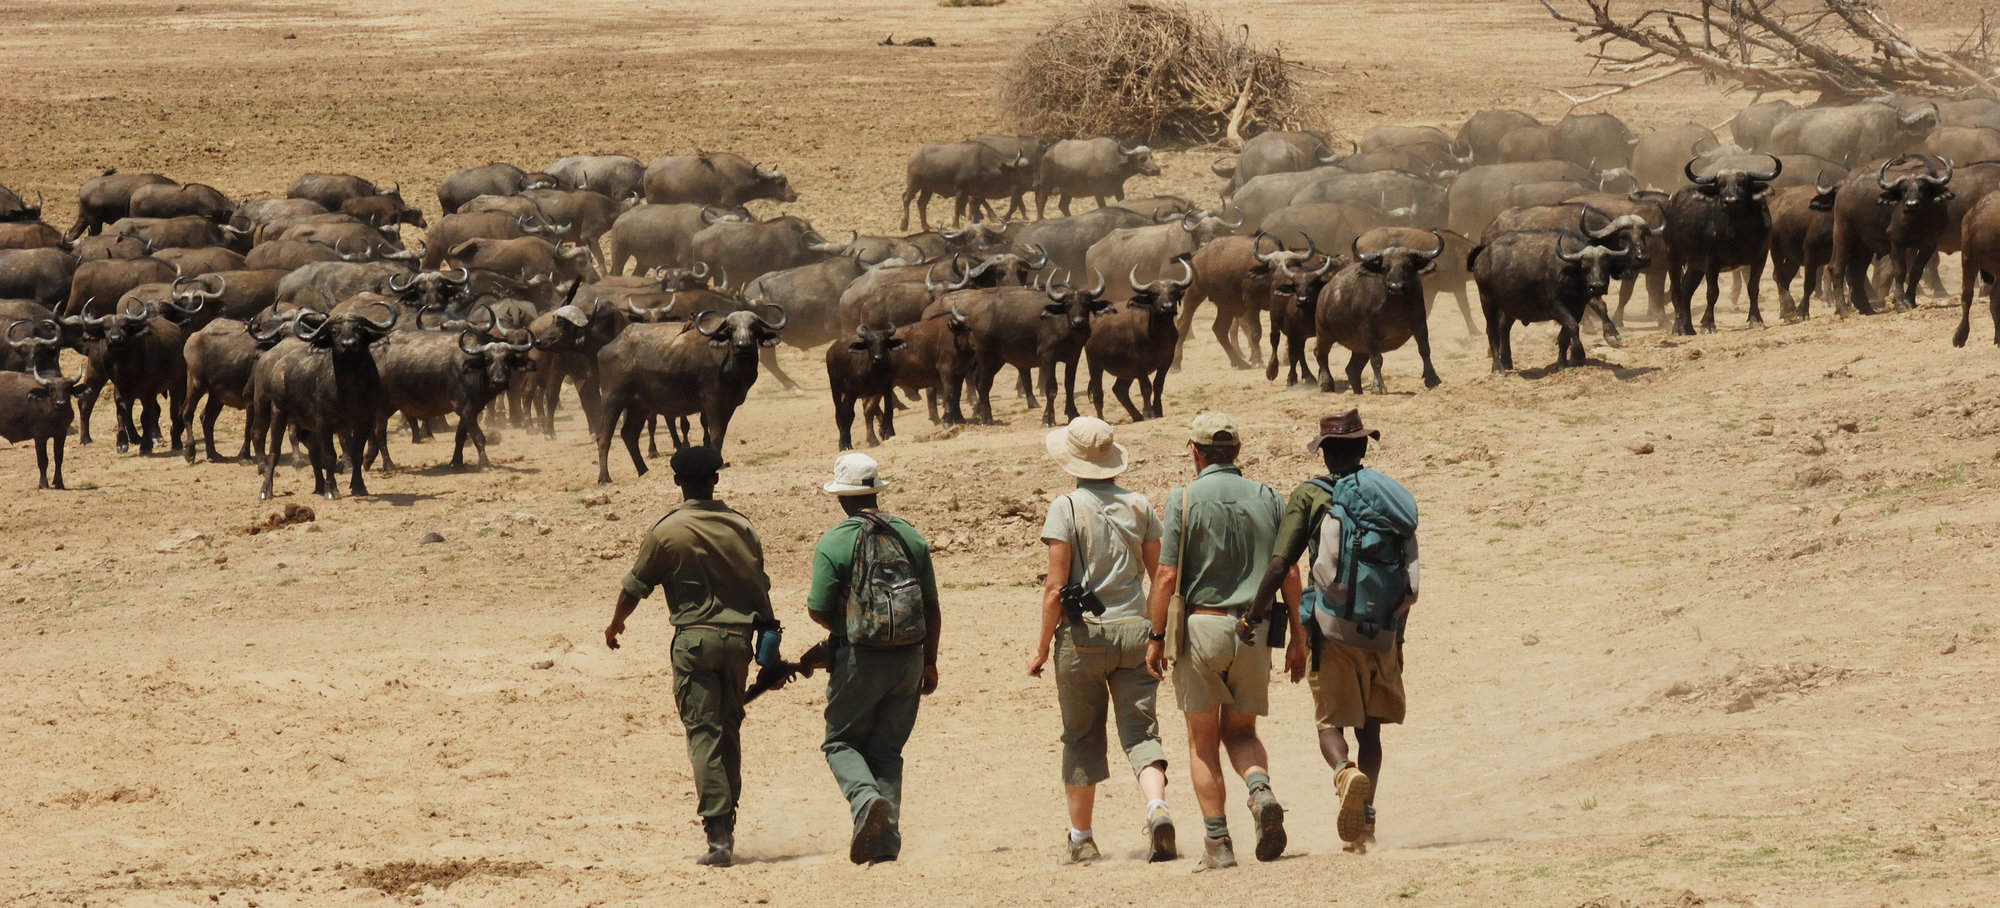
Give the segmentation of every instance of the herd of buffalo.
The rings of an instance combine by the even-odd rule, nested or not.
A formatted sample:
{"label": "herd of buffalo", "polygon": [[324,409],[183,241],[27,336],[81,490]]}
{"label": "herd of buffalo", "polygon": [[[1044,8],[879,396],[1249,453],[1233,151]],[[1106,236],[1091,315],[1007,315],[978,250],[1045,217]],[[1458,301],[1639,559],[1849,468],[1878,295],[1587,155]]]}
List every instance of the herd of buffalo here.
{"label": "herd of buffalo", "polygon": [[[435,221],[390,189],[348,174],[306,174],[281,197],[235,201],[210,186],[110,170],[79,187],[76,222],[64,232],[41,222],[41,207],[0,186],[0,438],[35,441],[42,487],[62,488],[63,445],[73,423],[83,444],[102,388],[113,386],[119,451],[165,444],[192,462],[197,413],[206,456],[219,461],[213,427],[223,406],[249,411],[237,457],[257,456],[268,498],[287,429],[312,466],[315,494],[337,495],[338,437],[352,495],[366,494],[364,467],[391,468],[390,417],[419,439],[455,418],[454,467],[469,439],[487,464],[481,416],[490,406],[551,436],[562,386],[575,385],[605,483],[614,432],[644,474],[639,438],[662,419],[679,445],[698,418],[708,444],[721,447],[732,415],[762,372],[794,389],[770,349],[823,347],[841,448],[849,447],[858,407],[868,443],[893,435],[899,392],[925,395],[933,422],[992,421],[992,384],[1011,365],[1029,407],[1054,424],[1059,376],[1066,415],[1076,416],[1076,370],[1087,369],[1089,401],[1102,416],[1105,378],[1132,420],[1162,416],[1164,385],[1201,303],[1215,306],[1214,334],[1232,366],[1340,388],[1327,362],[1334,345],[1347,350],[1346,386],[1360,394],[1365,367],[1382,392],[1381,355],[1415,341],[1427,387],[1438,386],[1426,323],[1432,300],[1448,292],[1475,333],[1466,285],[1477,286],[1494,371],[1511,369],[1514,323],[1558,323],[1557,367],[1585,361],[1581,323],[1593,314],[1612,338],[1642,277],[1656,324],[1691,335],[1695,290],[1707,284],[1700,330],[1712,332],[1721,273],[1743,270],[1751,324],[1762,324],[1758,287],[1770,263],[1784,320],[1806,319],[1820,280],[1838,308],[1910,307],[1941,252],[1962,255],[1962,316],[1954,344],[1967,341],[1972,294],[2000,265],[2000,100],[1886,98],[1842,105],[1751,104],[1730,120],[1727,139],[1693,123],[1637,135],[1610,114],[1568,115],[1552,125],[1511,109],[1479,112],[1458,128],[1378,126],[1341,151],[1313,132],[1264,132],[1210,167],[1225,183],[1213,206],[1167,195],[1127,199],[1127,182],[1160,174],[1151,149],[1106,138],[1056,141],[1006,135],[923,145],[908,161],[902,228],[915,201],[920,232],[830,240],[797,216],[758,219],[745,205],[798,199],[784,172],[731,154],[566,157],[534,173],[501,162],[458,172],[438,183]],[[931,198],[953,201],[953,228],[930,228]],[[57,365],[64,348],[83,356],[74,380]],[[402,242],[405,225],[426,231],[420,246]],[[1095,198],[1096,210],[1070,214],[1078,197]],[[1615,312],[1602,300],[1619,283]]]}

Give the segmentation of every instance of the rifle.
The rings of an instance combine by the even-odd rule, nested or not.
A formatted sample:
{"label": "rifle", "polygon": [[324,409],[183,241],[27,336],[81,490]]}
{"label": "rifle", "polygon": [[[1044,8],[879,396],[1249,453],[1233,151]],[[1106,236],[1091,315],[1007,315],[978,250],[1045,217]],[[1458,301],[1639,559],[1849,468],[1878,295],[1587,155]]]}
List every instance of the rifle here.
{"label": "rifle", "polygon": [[811,677],[813,671],[827,665],[827,644],[823,641],[807,649],[796,662],[780,660],[770,665],[760,667],[753,683],[746,691],[745,704],[753,701],[767,691],[779,689],[797,677]]}

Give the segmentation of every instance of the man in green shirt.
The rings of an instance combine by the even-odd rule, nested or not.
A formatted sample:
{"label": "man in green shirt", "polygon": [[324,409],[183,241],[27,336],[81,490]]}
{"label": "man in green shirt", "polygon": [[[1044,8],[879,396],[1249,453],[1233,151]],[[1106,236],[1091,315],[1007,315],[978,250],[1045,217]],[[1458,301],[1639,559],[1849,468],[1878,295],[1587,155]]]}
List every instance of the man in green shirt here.
{"label": "man in green shirt", "polygon": [[[901,843],[899,820],[904,747],[914,727],[920,697],[934,692],[938,683],[937,665],[941,612],[927,543],[906,521],[877,512],[877,492],[887,484],[879,478],[879,465],[866,454],[848,453],[836,460],[833,479],[822,488],[838,498],[848,518],[822,535],[814,550],[807,606],[813,620],[830,631],[825,741],[822,748],[831,771],[849,803],[853,829],[848,857],[857,864],[897,860]],[[920,643],[901,646],[869,646],[850,643],[847,639],[847,610],[856,563],[857,545],[873,516],[884,519],[900,540],[921,591],[924,635]]]}
{"label": "man in green shirt", "polygon": [[[1169,494],[1163,514],[1165,527],[1158,574],[1148,604],[1154,631],[1148,650],[1147,663],[1157,678],[1164,673],[1167,656],[1162,640],[1168,628],[1171,597],[1177,592],[1186,599],[1181,651],[1172,655],[1176,697],[1188,724],[1191,783],[1204,816],[1205,850],[1200,869],[1230,868],[1236,863],[1226,821],[1220,751],[1226,746],[1231,762],[1248,786],[1250,811],[1257,827],[1256,855],[1260,861],[1276,860],[1287,845],[1282,809],[1271,790],[1266,751],[1257,734],[1256,718],[1267,713],[1270,660],[1266,624],[1249,625],[1246,617],[1283,514],[1283,504],[1271,488],[1244,477],[1235,463],[1241,447],[1240,435],[1229,415],[1208,411],[1192,421],[1189,449],[1198,472],[1194,482]],[[1295,683],[1303,677],[1306,653],[1293,618],[1285,664]],[[1300,583],[1294,571],[1286,583],[1287,594],[1296,599]]]}
{"label": "man in green shirt", "polygon": [[733,831],[742,788],[740,731],[752,646],[752,625],[775,626],[760,542],[747,519],[713,498],[723,458],[708,446],[692,446],[675,452],[670,465],[685,500],[654,524],[641,541],[639,553],[630,571],[622,578],[614,616],[605,633],[606,644],[614,650],[636,605],[657,587],[663,588],[675,634],[671,649],[676,705],[682,719],[709,851],[696,861],[707,866],[729,866],[733,860]]}
{"label": "man in green shirt", "polygon": [[[1417,537],[1403,539],[1402,553],[1410,592],[1398,608],[1399,621],[1395,627],[1360,627],[1330,611],[1323,619],[1317,607],[1312,633],[1318,643],[1310,673],[1318,740],[1323,757],[1335,771],[1336,828],[1348,851],[1363,852],[1375,833],[1374,795],[1382,767],[1382,725],[1404,722],[1407,698],[1402,677],[1402,622],[1418,597]],[[1252,611],[1253,617],[1267,613],[1282,577],[1288,572],[1296,575],[1296,562],[1312,548],[1315,587],[1335,577],[1321,577],[1322,570],[1337,576],[1342,552],[1321,550],[1315,538],[1324,519],[1340,520],[1333,493],[1318,482],[1306,481],[1293,492]],[[1365,427],[1356,409],[1324,418],[1310,449],[1322,455],[1327,471],[1324,483],[1361,473],[1369,439],[1380,439],[1379,431]],[[1353,728],[1357,753],[1352,760],[1343,729]]]}

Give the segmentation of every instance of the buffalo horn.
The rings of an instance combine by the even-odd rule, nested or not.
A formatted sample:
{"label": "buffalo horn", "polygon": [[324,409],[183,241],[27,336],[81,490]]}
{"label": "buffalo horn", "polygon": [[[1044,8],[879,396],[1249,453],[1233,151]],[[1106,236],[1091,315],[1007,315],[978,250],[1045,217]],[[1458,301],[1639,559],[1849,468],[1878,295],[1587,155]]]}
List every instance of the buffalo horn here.
{"label": "buffalo horn", "polygon": [[726,315],[716,310],[709,309],[697,312],[692,321],[696,331],[705,337],[713,338],[723,325],[720,321],[713,327],[707,327],[704,323],[711,315],[719,319],[726,319]]}
{"label": "buffalo horn", "polygon": [[1700,157],[1695,157],[1688,160],[1684,166],[1684,176],[1693,184],[1699,186],[1706,186],[1713,185],[1717,178],[1712,175],[1704,177],[1696,174],[1694,167]]}

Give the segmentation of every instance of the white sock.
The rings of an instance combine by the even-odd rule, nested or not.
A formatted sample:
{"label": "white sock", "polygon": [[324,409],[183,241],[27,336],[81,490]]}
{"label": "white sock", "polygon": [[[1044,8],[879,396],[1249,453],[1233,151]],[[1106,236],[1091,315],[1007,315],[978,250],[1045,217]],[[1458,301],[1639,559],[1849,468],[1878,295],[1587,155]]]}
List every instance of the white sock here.
{"label": "white sock", "polygon": [[1155,809],[1166,810],[1168,806],[1166,802],[1162,799],[1153,799],[1148,801],[1145,809],[1148,814]]}
{"label": "white sock", "polygon": [[1092,830],[1088,829],[1082,829],[1070,828],[1068,833],[1070,843],[1073,845],[1079,844],[1084,841],[1092,839]]}

